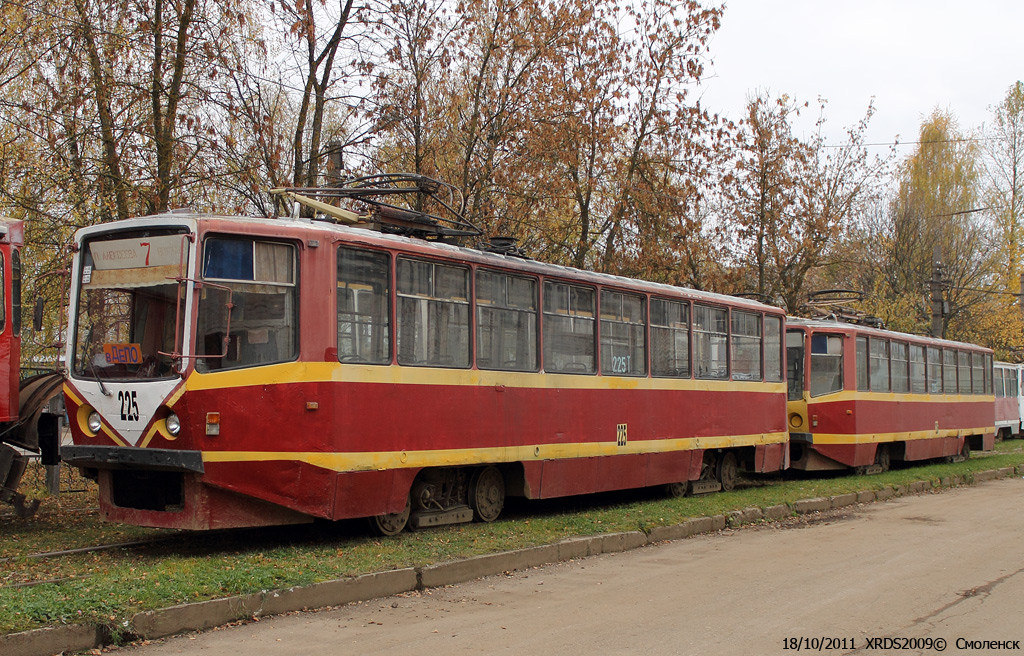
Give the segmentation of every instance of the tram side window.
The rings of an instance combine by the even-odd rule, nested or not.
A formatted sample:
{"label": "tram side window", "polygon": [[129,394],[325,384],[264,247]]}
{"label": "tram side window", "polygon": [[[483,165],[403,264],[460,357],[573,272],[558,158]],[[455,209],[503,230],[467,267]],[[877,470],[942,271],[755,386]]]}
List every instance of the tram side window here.
{"label": "tram side window", "polygon": [[[298,336],[295,247],[289,244],[241,238],[211,238],[204,241],[202,270],[204,279],[210,282],[202,287],[199,305],[197,344],[197,370],[202,371],[261,365],[292,360],[297,356]],[[231,307],[228,318],[229,289]]]}
{"label": "tram side window", "polygon": [[596,293],[594,289],[555,282],[546,281],[544,285],[543,340],[544,368],[546,372],[591,374],[595,372]]}
{"label": "tram side window", "polygon": [[733,380],[761,380],[761,348],[762,344],[761,333],[761,315],[752,313],[733,310],[731,321],[731,345]]}
{"label": "tram side window", "polygon": [[0,333],[6,328],[6,300],[4,296],[5,280],[5,264],[3,252],[0,252]]}
{"label": "tram side window", "polygon": [[907,393],[909,390],[909,372],[907,344],[895,341],[891,343],[891,361],[892,391],[896,393]]}
{"label": "tram side window", "polygon": [[957,351],[950,349],[943,349],[943,392],[946,394],[954,394],[958,393],[957,376],[958,369],[957,364]]}
{"label": "tram side window", "polygon": [[12,273],[11,301],[12,303],[12,325],[13,333],[17,336],[21,334],[21,301],[22,271],[20,253],[19,249],[12,249],[11,255]]}
{"label": "tram side window", "polygon": [[1019,387],[1017,377],[1015,371],[1011,369],[1006,371],[1007,377],[1006,381],[1007,385],[1005,389],[1009,390],[1009,396],[1015,398],[1019,396]]}
{"label": "tram side window", "polygon": [[708,379],[728,379],[728,312],[724,309],[694,305],[694,332],[696,371],[697,378]]}
{"label": "tram side window", "polygon": [[889,349],[889,342],[886,340],[871,338],[869,341],[870,351],[870,387],[872,392],[886,392],[890,391]]}
{"label": "tram side window", "polygon": [[927,366],[928,392],[932,394],[942,394],[943,373],[942,354],[941,350],[935,347],[927,347]]}
{"label": "tram side window", "polygon": [[984,354],[980,353],[971,353],[972,371],[972,394],[984,394],[987,386],[984,365]]}
{"label": "tram side window", "polygon": [[926,354],[925,347],[918,345],[912,344],[909,346],[910,370],[910,392],[917,394],[925,394],[927,391],[926,366]]}
{"label": "tram side window", "polygon": [[914,394],[924,394],[928,393],[928,380],[926,376],[925,363],[926,352],[924,347],[917,344],[910,344],[910,391]]}
{"label": "tram side window", "polygon": [[993,365],[992,354],[985,354],[985,369],[987,384],[986,393],[991,394],[993,393]]}
{"label": "tram side window", "polygon": [[767,316],[764,319],[764,344],[765,380],[778,382],[783,380],[782,359],[782,339],[781,332],[782,318]]}
{"label": "tram side window", "polygon": [[652,375],[660,377],[690,377],[689,327],[689,307],[686,303],[654,298],[650,302],[651,332],[651,359]]}
{"label": "tram side window", "polygon": [[478,270],[476,277],[477,338],[477,366],[482,369],[516,371],[536,371],[538,367],[538,284],[536,280],[492,271]]}
{"label": "tram side window", "polygon": [[396,344],[399,364],[405,365],[462,368],[470,366],[469,311],[469,272],[467,268],[428,261],[399,258],[397,265],[397,291],[398,303]]}
{"label": "tram side window", "polygon": [[837,392],[843,390],[843,343],[841,335],[832,335],[816,333],[811,335],[811,396],[819,396]]}
{"label": "tram side window", "polygon": [[645,336],[645,301],[643,297],[606,290],[602,290],[600,297],[600,312],[601,374],[606,375],[618,375],[641,376],[646,375]]}
{"label": "tram side window", "polygon": [[1008,395],[1006,393],[1008,380],[1006,375],[1009,371],[999,368],[995,368],[995,394],[996,398],[1004,398]]}
{"label": "tram side window", "polygon": [[857,391],[870,391],[868,365],[869,361],[868,350],[868,339],[865,337],[856,337],[856,365]]}
{"label": "tram side window", "polygon": [[341,362],[353,362],[379,364],[390,363],[390,271],[388,254],[345,248],[339,248],[337,267],[337,339],[338,357]]}
{"label": "tram side window", "polygon": [[963,351],[957,351],[958,387],[959,394],[971,394],[971,373],[970,354]]}

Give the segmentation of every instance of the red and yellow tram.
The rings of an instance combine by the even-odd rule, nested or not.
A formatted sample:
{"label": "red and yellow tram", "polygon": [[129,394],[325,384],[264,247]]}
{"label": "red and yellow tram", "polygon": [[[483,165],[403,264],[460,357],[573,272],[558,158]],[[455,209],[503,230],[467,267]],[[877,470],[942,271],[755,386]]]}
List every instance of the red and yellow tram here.
{"label": "red and yellow tram", "polygon": [[992,449],[995,431],[992,351],[975,345],[893,332],[849,323],[792,319],[787,322],[786,346],[788,366],[791,467],[807,470],[857,468],[868,473],[887,470],[892,460],[913,461],[945,457],[957,460],[969,454],[971,449]]}
{"label": "red and yellow tram", "polygon": [[731,488],[739,469],[768,473],[788,466],[783,311],[756,302],[549,265],[515,257],[302,219],[249,219],[174,213],[86,227],[76,235],[65,392],[75,446],[63,449],[63,458],[99,478],[102,513],[109,519],[153,526],[204,529],[371,516],[384,534],[416,527],[498,517],[507,494],[541,498],[660,485],[681,493]]}

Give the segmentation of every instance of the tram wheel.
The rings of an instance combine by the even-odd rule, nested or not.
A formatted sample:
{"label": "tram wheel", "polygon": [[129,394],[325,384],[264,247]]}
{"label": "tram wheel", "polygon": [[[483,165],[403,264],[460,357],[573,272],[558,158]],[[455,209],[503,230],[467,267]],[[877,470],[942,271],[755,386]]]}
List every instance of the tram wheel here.
{"label": "tram wheel", "polygon": [[393,536],[398,534],[404,530],[407,525],[411,511],[411,505],[407,497],[407,501],[404,510],[398,513],[382,514],[369,518],[370,523],[373,530],[380,535],[385,536]]}
{"label": "tram wheel", "polygon": [[690,490],[690,481],[682,481],[684,482],[670,483],[665,486],[666,492],[671,498],[681,498],[687,496]]}
{"label": "tram wheel", "polygon": [[723,491],[730,491],[735,488],[738,478],[738,467],[735,454],[730,452],[726,452],[719,458],[716,471],[716,478],[721,485]]}
{"label": "tram wheel", "polygon": [[504,506],[505,494],[505,484],[502,475],[498,469],[493,466],[487,466],[475,472],[470,482],[469,491],[469,500],[470,506],[474,512],[474,519],[483,522],[492,522],[499,516]]}
{"label": "tram wheel", "polygon": [[891,456],[888,447],[885,445],[880,445],[876,446],[875,464],[881,467],[881,472],[884,473],[890,469],[891,461]]}

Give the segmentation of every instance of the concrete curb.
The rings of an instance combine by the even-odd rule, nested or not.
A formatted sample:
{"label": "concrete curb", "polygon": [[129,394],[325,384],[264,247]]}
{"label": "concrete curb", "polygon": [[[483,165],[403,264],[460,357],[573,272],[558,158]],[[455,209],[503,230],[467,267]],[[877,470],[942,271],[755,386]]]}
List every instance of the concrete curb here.
{"label": "concrete curb", "polygon": [[0,635],[0,652],[6,656],[48,656],[65,652],[81,651],[97,648],[109,642],[105,628],[91,625],[62,625],[12,634]]}
{"label": "concrete curb", "polygon": [[[207,629],[241,620],[370,600],[407,592],[456,584],[489,576],[607,553],[617,553],[660,542],[676,540],[760,521],[777,521],[796,514],[806,514],[888,499],[893,497],[1024,474],[1024,466],[976,472],[965,481],[963,477],[944,478],[937,484],[927,481],[916,481],[907,486],[898,486],[833,496],[805,499],[764,508],[752,507],[708,517],[693,518],[677,525],[656,527],[646,532],[634,531],[565,539],[556,543],[412,568],[393,570],[315,584],[194,603],[141,613],[132,618],[128,631],[141,639],[154,639],[191,631]],[[42,656],[97,648],[112,643],[106,626],[65,625],[0,636],[0,652],[6,656]]]}

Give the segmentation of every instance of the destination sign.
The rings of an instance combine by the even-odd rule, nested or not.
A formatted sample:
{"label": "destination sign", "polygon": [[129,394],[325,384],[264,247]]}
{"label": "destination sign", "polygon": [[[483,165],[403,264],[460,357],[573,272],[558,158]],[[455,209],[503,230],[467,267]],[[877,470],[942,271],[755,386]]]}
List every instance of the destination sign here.
{"label": "destination sign", "polygon": [[179,235],[166,235],[151,237],[105,241],[91,241],[89,246],[93,261],[93,267],[97,270],[110,270],[178,265],[182,257],[182,245],[183,237]]}
{"label": "destination sign", "polygon": [[140,364],[142,361],[141,348],[140,344],[115,344],[109,343],[103,345],[105,360],[107,364]]}

